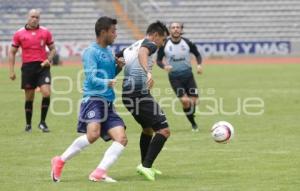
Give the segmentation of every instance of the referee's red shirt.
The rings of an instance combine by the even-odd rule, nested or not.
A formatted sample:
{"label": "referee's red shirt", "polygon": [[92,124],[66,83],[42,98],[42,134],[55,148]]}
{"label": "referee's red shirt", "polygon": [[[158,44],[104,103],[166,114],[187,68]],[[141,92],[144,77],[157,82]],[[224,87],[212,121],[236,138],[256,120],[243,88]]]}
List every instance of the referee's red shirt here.
{"label": "referee's red shirt", "polygon": [[21,47],[22,49],[22,60],[23,64],[24,64],[36,61],[43,61],[47,59],[46,45],[50,45],[54,43],[53,38],[51,33],[47,28],[40,26],[36,29],[29,29],[25,26],[17,31],[14,35],[13,37],[12,46],[17,47]]}

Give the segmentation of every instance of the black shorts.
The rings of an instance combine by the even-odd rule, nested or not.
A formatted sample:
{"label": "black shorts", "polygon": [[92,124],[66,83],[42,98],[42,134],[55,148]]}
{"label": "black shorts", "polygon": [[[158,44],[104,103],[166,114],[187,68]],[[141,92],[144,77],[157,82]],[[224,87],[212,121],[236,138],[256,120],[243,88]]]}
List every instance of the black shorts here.
{"label": "black shorts", "polygon": [[195,82],[193,74],[190,75],[186,77],[173,77],[169,76],[169,79],[171,86],[177,97],[183,97],[185,94],[190,97],[198,97],[198,91],[196,82]]}
{"label": "black shorts", "polygon": [[50,67],[41,67],[41,62],[37,61],[39,62],[33,62],[27,63],[22,65],[21,70],[22,75],[21,82],[21,88],[24,89],[34,89],[39,86],[46,84],[51,84],[51,78]]}
{"label": "black shorts", "polygon": [[150,93],[146,94],[136,93],[132,93],[134,94],[123,94],[122,96],[122,100],[124,105],[134,118],[142,127],[143,128],[151,128],[155,131],[168,127],[168,123],[165,115],[158,104],[151,95]]}

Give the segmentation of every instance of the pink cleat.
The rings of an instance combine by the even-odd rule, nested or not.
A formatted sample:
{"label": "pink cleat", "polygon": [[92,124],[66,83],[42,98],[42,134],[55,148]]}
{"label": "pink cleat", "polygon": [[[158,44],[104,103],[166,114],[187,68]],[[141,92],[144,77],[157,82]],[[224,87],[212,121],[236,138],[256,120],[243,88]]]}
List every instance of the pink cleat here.
{"label": "pink cleat", "polygon": [[61,159],[59,156],[56,156],[52,158],[51,163],[51,176],[53,181],[55,182],[59,182],[65,162],[62,160]]}
{"label": "pink cleat", "polygon": [[113,183],[118,182],[112,178],[108,176],[107,175],[106,171],[102,169],[98,168],[96,168],[89,176],[89,180],[97,182],[101,181],[111,183]]}

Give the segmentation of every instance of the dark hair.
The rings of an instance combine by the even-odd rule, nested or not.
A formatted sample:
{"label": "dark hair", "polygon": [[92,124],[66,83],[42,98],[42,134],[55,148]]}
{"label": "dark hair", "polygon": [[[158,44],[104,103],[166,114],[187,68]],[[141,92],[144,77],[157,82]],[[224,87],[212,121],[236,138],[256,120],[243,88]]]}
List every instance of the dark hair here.
{"label": "dark hair", "polygon": [[166,33],[168,36],[169,34],[169,32],[165,24],[160,21],[156,21],[156,22],[150,24],[147,29],[146,33],[148,34],[152,34],[156,32],[161,36],[162,36]]}
{"label": "dark hair", "polygon": [[105,30],[107,31],[112,26],[110,25],[115,25],[117,24],[117,20],[106,16],[102,16],[104,17],[100,17],[97,21],[95,25],[95,32],[97,37],[100,36],[101,30]]}

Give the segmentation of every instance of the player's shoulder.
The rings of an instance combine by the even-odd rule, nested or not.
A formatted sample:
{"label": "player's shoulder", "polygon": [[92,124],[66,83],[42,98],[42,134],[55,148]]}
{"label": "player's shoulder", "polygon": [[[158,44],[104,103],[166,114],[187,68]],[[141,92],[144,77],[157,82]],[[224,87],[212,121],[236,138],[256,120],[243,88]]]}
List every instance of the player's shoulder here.
{"label": "player's shoulder", "polygon": [[17,29],[15,33],[15,34],[19,34],[25,31],[26,31],[25,27],[20,27],[22,28]]}
{"label": "player's shoulder", "polygon": [[152,41],[146,38],[141,41],[142,46],[145,45],[154,45],[155,47],[155,43]]}
{"label": "player's shoulder", "polygon": [[50,29],[44,26],[39,26],[39,30],[40,30],[47,33],[51,33],[51,31],[49,30]]}
{"label": "player's shoulder", "polygon": [[165,42],[163,46],[161,47],[165,48],[167,45],[172,44],[173,44],[173,43],[170,37],[168,37]]}
{"label": "player's shoulder", "polygon": [[49,29],[47,27],[43,26],[39,26],[39,29],[47,31],[49,31]]}
{"label": "player's shoulder", "polygon": [[185,37],[181,37],[183,41],[184,41],[189,44],[192,44],[193,43],[190,39]]}
{"label": "player's shoulder", "polygon": [[95,55],[102,54],[107,52],[109,51],[105,51],[110,49],[108,48],[102,48],[95,42],[91,42],[93,43],[90,43],[88,47],[85,48],[83,52],[89,55]]}

